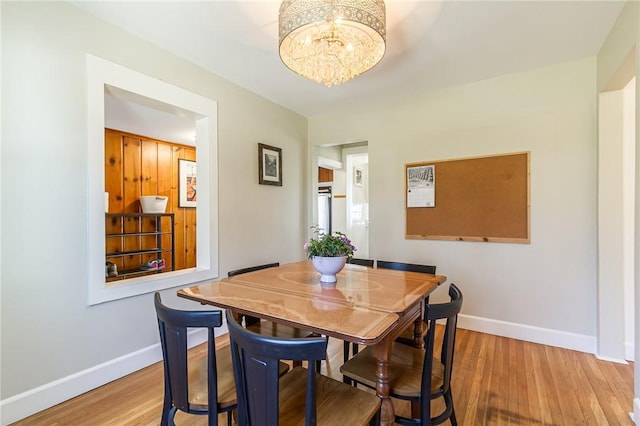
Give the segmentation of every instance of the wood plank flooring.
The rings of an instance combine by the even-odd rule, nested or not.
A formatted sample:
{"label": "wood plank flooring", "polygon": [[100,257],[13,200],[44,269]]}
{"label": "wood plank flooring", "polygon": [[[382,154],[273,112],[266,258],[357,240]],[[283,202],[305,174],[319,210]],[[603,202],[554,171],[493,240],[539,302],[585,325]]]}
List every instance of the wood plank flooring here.
{"label": "wood plank flooring", "polygon": [[[452,387],[457,418],[460,425],[634,425],[628,414],[632,411],[633,387],[633,364],[624,365],[597,360],[593,355],[459,329],[457,338]],[[163,390],[162,364],[158,363],[13,424],[17,426],[46,425],[118,426],[157,425],[160,418]],[[323,364],[323,373],[341,380],[339,369],[342,362],[342,341],[330,339],[327,362]],[[177,413],[176,424],[180,426],[198,426],[207,424],[205,417]],[[397,411],[406,414],[410,407],[405,403],[394,401]],[[192,357],[203,356],[206,349],[201,346],[190,351]],[[229,343],[223,336],[219,341],[221,346]],[[221,424],[226,424],[226,417],[220,416]]]}

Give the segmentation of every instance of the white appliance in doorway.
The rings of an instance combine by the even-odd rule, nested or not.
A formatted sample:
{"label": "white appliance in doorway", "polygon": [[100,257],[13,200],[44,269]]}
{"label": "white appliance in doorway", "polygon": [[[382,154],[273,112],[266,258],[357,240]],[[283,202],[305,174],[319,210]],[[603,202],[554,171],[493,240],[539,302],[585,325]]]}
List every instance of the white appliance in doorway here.
{"label": "white appliance in doorway", "polygon": [[318,205],[318,227],[324,230],[326,234],[333,234],[332,221],[332,187],[329,185],[320,185],[318,188],[318,197],[317,201]]}

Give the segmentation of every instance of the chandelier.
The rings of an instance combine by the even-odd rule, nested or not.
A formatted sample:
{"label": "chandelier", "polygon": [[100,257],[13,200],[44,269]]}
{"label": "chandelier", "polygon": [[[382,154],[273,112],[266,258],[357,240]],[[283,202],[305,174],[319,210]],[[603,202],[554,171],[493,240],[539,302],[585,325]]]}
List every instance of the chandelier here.
{"label": "chandelier", "polygon": [[282,62],[295,73],[330,87],[347,81],[370,69],[380,61],[385,53],[386,33],[386,14],[384,0],[286,0],[281,3],[279,14],[279,52]]}

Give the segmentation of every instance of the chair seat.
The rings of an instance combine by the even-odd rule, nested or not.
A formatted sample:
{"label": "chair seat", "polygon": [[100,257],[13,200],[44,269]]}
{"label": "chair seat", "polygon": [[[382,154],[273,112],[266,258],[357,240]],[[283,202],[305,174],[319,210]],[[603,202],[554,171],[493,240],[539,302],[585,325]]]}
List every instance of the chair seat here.
{"label": "chair seat", "polygon": [[[403,344],[412,346],[416,346],[414,338],[414,325],[409,325],[396,339],[396,341]],[[351,350],[354,356],[358,351],[358,345],[354,343],[350,343],[345,341],[344,344],[344,355],[343,360],[345,364],[350,357],[349,351],[352,346]],[[426,334],[428,325],[423,321],[421,324],[421,333],[422,339]]]}
{"label": "chair seat", "polygon": [[[422,375],[422,369],[425,351],[408,345],[394,342],[392,348],[392,354],[389,364],[389,377],[390,395],[406,398],[416,398],[420,395]],[[346,362],[340,369],[343,375],[364,385],[375,389],[377,381],[376,372],[377,362],[372,350],[368,347]],[[437,390],[443,383],[444,367],[438,358],[433,359],[433,371],[431,385],[431,390]]]}
{"label": "chair seat", "polygon": [[[189,361],[188,373],[189,381],[189,402],[195,408],[206,409],[208,396],[207,387],[207,366],[208,358],[206,355]],[[233,374],[218,374],[218,409],[220,410],[231,407],[236,404],[236,392]],[[216,367],[218,372],[224,372],[228,373],[233,371],[233,367],[231,353],[229,346],[216,349]],[[289,370],[289,366],[281,361],[279,374],[283,375]]]}
{"label": "chair seat", "polygon": [[[366,425],[377,413],[381,404],[380,399],[373,393],[366,392],[330,378],[316,373],[316,389],[317,425]],[[303,425],[305,421],[305,394],[304,390],[307,383],[307,370],[302,367],[295,367],[281,378],[279,384],[280,400],[279,411],[279,426]]]}

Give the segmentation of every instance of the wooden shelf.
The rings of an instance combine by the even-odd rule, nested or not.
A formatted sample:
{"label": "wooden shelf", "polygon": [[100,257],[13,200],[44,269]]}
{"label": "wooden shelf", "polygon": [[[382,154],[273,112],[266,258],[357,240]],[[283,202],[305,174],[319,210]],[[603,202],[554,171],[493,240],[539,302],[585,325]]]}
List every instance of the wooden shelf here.
{"label": "wooden shelf", "polygon": [[[107,232],[105,236],[107,241],[120,240],[118,244],[106,244],[112,249],[105,254],[106,260],[118,264],[118,275],[113,277],[106,277],[106,282],[120,280],[127,276],[150,274],[175,270],[175,244],[174,213],[105,213],[105,219],[109,222],[106,229],[118,228],[116,232]],[[158,258],[160,253],[170,253],[170,259],[167,259],[168,266],[160,270],[142,270],[131,264],[131,260],[124,259],[128,257],[154,255]],[[142,219],[155,219],[154,230],[142,230]],[[138,223],[134,226],[139,230],[132,232],[125,227],[125,220],[133,219]],[[140,249],[133,250],[129,249],[125,250],[128,240],[137,239],[136,244],[140,245]],[[170,225],[169,230],[163,229],[163,218],[168,218]],[[163,239],[168,235],[171,243],[167,245],[166,237],[163,246]]]}

